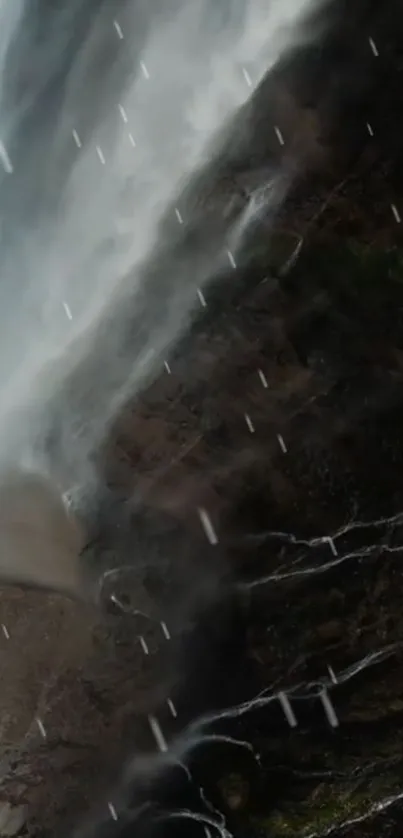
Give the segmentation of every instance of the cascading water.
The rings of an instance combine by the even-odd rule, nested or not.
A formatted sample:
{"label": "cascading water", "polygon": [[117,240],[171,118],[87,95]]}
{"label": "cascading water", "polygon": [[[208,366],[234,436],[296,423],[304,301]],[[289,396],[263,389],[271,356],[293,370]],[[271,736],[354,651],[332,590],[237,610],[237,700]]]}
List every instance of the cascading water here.
{"label": "cascading water", "polygon": [[[3,2],[0,55],[3,77],[0,104],[0,136],[4,171],[0,181],[1,248],[0,253],[0,383],[2,394],[0,414],[0,459],[6,488],[8,469],[13,469],[13,495],[19,513],[18,526],[1,538],[0,576],[71,590],[79,574],[68,570],[68,584],[43,565],[40,556],[53,516],[54,493],[49,483],[49,508],[44,497],[47,478],[62,493],[87,486],[94,478],[91,459],[123,404],[159,371],[168,350],[188,324],[197,302],[197,292],[226,264],[229,244],[254,216],[249,205],[243,220],[226,213],[206,224],[196,210],[209,170],[223,148],[224,134],[268,72],[290,48],[310,36],[308,17],[319,0],[236,0],[218,4],[211,0],[117,3],[74,2],[59,9],[44,1],[34,5]],[[35,495],[34,480],[38,479],[42,500],[26,522],[16,486]],[[268,202],[275,206],[284,194],[284,173],[279,173],[268,192]],[[67,536],[64,564],[75,563],[78,541]],[[32,557],[30,537],[41,526],[41,549]],[[54,564],[60,560],[49,530]],[[60,500],[57,515],[67,515]],[[9,515],[14,515],[10,494]],[[11,570],[8,554],[14,554]]]}

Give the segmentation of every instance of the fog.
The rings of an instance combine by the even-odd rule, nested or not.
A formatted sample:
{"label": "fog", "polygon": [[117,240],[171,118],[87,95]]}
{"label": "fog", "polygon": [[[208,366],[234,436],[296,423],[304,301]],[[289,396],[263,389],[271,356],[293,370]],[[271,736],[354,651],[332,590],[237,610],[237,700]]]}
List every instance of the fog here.
{"label": "fog", "polygon": [[[0,181],[0,461],[5,475],[11,467],[48,476],[61,493],[73,493],[97,482],[92,458],[123,406],[160,372],[165,357],[201,305],[197,292],[222,273],[236,269],[237,250],[262,201],[255,196],[240,218],[228,208],[205,218],[202,204],[214,169],[233,129],[248,114],[246,106],[264,77],[292,47],[311,38],[310,15],[317,5],[317,0],[148,0],[113,4],[89,2],[23,4],[4,0],[0,8],[0,131],[2,171]],[[275,171],[264,194],[265,212],[283,201],[289,172]],[[25,552],[21,542],[15,555]]]}

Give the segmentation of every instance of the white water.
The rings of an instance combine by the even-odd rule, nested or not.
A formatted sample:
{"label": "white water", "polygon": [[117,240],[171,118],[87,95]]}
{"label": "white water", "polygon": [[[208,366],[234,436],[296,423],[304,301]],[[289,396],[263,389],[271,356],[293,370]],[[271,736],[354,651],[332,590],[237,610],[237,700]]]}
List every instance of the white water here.
{"label": "white water", "polygon": [[[1,248],[0,257],[0,461],[7,467],[25,467],[47,473],[65,490],[85,484],[91,477],[90,459],[123,403],[159,372],[168,350],[186,326],[193,310],[198,308],[197,289],[203,287],[224,263],[233,232],[224,218],[213,230],[207,228],[192,247],[183,240],[191,211],[187,188],[220,151],[225,130],[267,73],[290,48],[310,36],[307,17],[319,0],[137,0],[131,3],[98,4],[84,29],[83,2],[65,3],[67,12],[46,11],[38,21],[26,6],[21,18],[21,3],[3,1],[0,12],[0,67],[3,71],[0,95],[0,133],[14,170],[0,177]],[[283,194],[281,177],[270,198],[275,204]],[[184,224],[179,223],[175,209],[179,209]],[[54,78],[54,91],[45,87]],[[193,187],[193,202],[199,190]]]}

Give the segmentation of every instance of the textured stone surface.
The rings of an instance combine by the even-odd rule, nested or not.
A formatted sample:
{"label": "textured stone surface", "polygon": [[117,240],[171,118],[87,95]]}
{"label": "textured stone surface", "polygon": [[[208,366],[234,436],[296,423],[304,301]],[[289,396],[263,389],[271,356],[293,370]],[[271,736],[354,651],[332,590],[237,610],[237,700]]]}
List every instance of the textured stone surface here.
{"label": "textured stone surface", "polygon": [[26,819],[26,808],[23,806],[13,806],[7,802],[0,802],[0,832],[1,838],[13,838],[22,832]]}
{"label": "textured stone surface", "polygon": [[[383,17],[363,3],[368,13],[349,30],[345,53],[337,39],[324,65],[319,55],[303,56],[300,75],[286,68],[273,100],[295,148],[307,163],[309,176],[299,181],[279,220],[280,227],[306,240],[298,262],[289,277],[266,279],[273,262],[267,226],[257,232],[250,264],[208,294],[208,318],[199,322],[193,336],[172,354],[172,375],[163,374],[119,421],[105,453],[105,475],[111,492],[94,530],[99,542],[89,558],[95,571],[132,561],[138,573],[121,579],[115,593],[124,607],[110,605],[107,615],[55,596],[4,588],[0,597],[0,619],[8,634],[0,633],[0,793],[4,802],[26,811],[30,834],[48,836],[90,810],[96,801],[106,813],[106,796],[127,754],[155,747],[145,723],[147,712],[159,711],[175,679],[159,624],[126,612],[156,607],[154,618],[167,612],[178,628],[189,618],[183,602],[196,606],[206,578],[214,594],[216,578],[240,576],[247,584],[253,577],[329,560],[329,544],[303,555],[291,546],[256,535],[275,527],[307,537],[326,533],[355,518],[390,515],[402,508],[402,266],[400,254],[389,249],[403,242],[389,206],[402,195],[401,134],[401,54],[394,38],[396,3]],[[285,688],[321,678],[329,663],[338,671],[386,646],[391,650],[379,669],[366,668],[364,675],[332,694],[341,723],[338,735],[329,728],[319,701],[301,701],[295,709],[300,727],[292,736],[277,703],[265,715],[243,721],[230,733],[251,740],[262,757],[263,773],[257,778],[243,758],[211,759],[203,776],[215,800],[225,808],[235,835],[289,836],[326,833],[333,825],[370,813],[371,803],[397,793],[401,771],[401,748],[397,735],[402,713],[400,556],[383,548],[401,543],[399,527],[367,533],[377,550],[309,581],[296,579],[248,592],[229,620],[221,607],[206,617],[203,636],[207,652],[189,645],[186,661],[188,680],[181,694],[183,718],[210,705],[227,704],[279,683]],[[242,148],[225,184],[242,196],[264,164],[277,153],[268,87],[255,147]],[[221,537],[215,553],[208,550],[195,508],[207,508]],[[343,828],[342,835],[380,835],[387,828],[374,811],[363,827]],[[154,517],[139,538],[135,489]],[[369,33],[379,42],[381,56],[375,67],[366,38]],[[353,538],[344,543],[346,553],[366,544]],[[137,639],[143,632],[152,654],[145,656]],[[287,458],[278,445],[279,432],[289,446]],[[244,412],[254,419],[255,434],[249,433]],[[132,520],[125,505],[110,498],[132,500]],[[377,138],[372,141],[364,124],[373,123]],[[257,370],[263,370],[268,386],[264,388]],[[153,563],[151,579],[142,570]],[[175,597],[166,596],[174,579]],[[172,522],[183,528],[181,541]]]}

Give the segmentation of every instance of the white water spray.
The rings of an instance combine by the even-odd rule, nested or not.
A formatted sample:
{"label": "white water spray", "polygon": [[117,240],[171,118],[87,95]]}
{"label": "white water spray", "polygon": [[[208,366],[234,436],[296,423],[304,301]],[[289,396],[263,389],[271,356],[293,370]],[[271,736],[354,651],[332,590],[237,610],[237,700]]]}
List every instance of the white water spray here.
{"label": "white water spray", "polygon": [[[9,162],[0,183],[1,248],[0,253],[0,461],[4,468],[17,467],[48,476],[64,492],[89,481],[91,458],[123,404],[160,370],[167,350],[188,324],[198,294],[234,248],[234,229],[227,217],[198,228],[196,209],[205,171],[221,150],[226,130],[268,72],[291,47],[310,37],[306,19],[319,0],[234,0],[222,4],[208,0],[138,0],[131,4],[99,4],[94,8],[73,2],[65,12],[43,11],[43,21],[50,40],[38,45],[30,30],[37,25],[28,9],[15,2],[9,25],[0,30],[0,61],[9,95],[0,98],[0,136]],[[20,538],[12,560],[19,580],[18,557],[30,546]],[[52,585],[37,556],[33,576]],[[276,205],[284,193],[275,182],[269,198]],[[7,51],[12,41],[13,53],[8,83]],[[27,529],[34,531],[38,525],[32,516]],[[246,224],[237,219],[237,228],[243,232]],[[24,569],[30,556],[21,560]]]}

